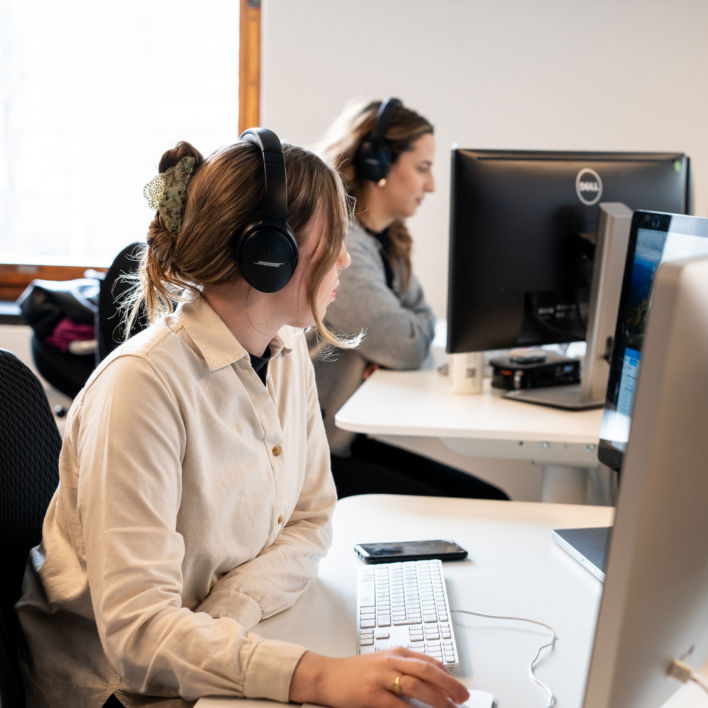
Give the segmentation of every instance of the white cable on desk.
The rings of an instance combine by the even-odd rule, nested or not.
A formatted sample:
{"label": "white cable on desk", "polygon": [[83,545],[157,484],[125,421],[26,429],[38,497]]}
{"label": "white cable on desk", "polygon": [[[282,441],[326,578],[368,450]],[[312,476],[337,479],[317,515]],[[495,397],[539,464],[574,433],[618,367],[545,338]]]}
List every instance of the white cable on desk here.
{"label": "white cable on desk", "polygon": [[554,649],[557,636],[555,629],[547,624],[537,620],[527,618],[512,616],[500,616],[459,609],[452,609],[451,612],[455,612],[487,618],[504,620],[521,621],[531,623],[548,629],[552,634],[551,640],[547,643],[540,646],[529,667],[530,678],[545,692],[548,700],[546,708],[553,708],[556,703],[555,696],[549,687],[535,676],[535,668],[540,658],[541,652],[547,648]]}

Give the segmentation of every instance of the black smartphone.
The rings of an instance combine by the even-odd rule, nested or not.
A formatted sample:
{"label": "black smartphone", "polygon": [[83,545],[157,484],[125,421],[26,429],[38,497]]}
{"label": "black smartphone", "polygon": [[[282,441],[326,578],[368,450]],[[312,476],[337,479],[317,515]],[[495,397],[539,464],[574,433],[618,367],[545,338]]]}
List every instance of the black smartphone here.
{"label": "black smartphone", "polygon": [[379,563],[412,560],[433,559],[437,558],[441,560],[460,560],[467,557],[467,551],[454,541],[438,539],[434,540],[427,540],[379,543],[361,543],[354,546],[355,551],[366,563]]}

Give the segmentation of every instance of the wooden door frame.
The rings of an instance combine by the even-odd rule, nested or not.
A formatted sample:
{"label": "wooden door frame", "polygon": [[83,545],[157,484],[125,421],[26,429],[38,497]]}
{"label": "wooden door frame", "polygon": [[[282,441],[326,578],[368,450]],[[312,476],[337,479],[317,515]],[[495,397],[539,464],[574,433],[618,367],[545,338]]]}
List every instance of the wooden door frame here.
{"label": "wooden door frame", "polygon": [[261,57],[261,0],[240,0],[239,41],[239,92],[238,99],[239,133],[250,127],[260,126]]}

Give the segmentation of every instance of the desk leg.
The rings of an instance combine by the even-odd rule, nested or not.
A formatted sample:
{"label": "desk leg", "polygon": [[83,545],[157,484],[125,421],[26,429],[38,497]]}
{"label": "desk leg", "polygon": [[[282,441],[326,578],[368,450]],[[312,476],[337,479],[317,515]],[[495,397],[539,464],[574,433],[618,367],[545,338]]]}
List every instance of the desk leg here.
{"label": "desk leg", "polygon": [[547,464],[543,466],[542,501],[546,502],[587,504],[588,469],[580,467]]}

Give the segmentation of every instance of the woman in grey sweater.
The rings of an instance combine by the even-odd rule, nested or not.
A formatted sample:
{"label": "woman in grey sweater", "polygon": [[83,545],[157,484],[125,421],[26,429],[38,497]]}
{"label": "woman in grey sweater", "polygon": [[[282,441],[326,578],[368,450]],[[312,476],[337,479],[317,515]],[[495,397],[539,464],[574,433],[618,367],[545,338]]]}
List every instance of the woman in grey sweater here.
{"label": "woman in grey sweater", "polygon": [[337,428],[334,423],[334,415],[375,368],[417,369],[428,354],[434,334],[435,317],[411,268],[412,240],[404,220],[414,215],[427,193],[434,191],[433,166],[435,143],[432,124],[394,98],[348,108],[333,125],[323,147],[324,158],[338,170],[355,205],[347,240],[352,265],[341,274],[337,297],[327,311],[326,322],[336,332],[346,334],[365,333],[359,348],[332,352],[313,334],[310,339],[310,351],[314,362],[319,396],[332,458],[332,469],[339,497],[355,494],[381,492],[493,498],[507,498],[502,491],[472,476],[430,460]]}

